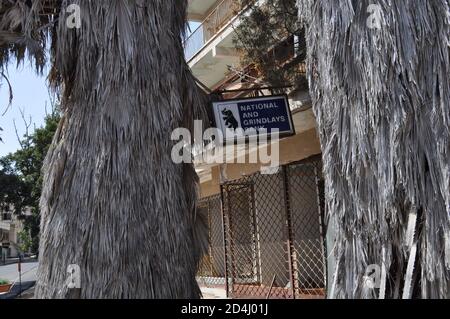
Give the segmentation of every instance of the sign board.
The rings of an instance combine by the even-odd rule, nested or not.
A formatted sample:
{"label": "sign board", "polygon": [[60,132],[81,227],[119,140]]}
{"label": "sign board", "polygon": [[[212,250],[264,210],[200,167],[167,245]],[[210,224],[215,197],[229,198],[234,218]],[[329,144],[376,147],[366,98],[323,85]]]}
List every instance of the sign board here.
{"label": "sign board", "polygon": [[1,247],[6,249],[10,247],[10,243],[8,242],[2,242]]}
{"label": "sign board", "polygon": [[216,126],[223,135],[223,142],[236,140],[240,141],[256,135],[265,135],[272,136],[275,130],[281,136],[295,135],[295,128],[293,124],[292,117],[287,96],[272,96],[255,98],[251,98],[213,102],[213,108],[216,122]]}

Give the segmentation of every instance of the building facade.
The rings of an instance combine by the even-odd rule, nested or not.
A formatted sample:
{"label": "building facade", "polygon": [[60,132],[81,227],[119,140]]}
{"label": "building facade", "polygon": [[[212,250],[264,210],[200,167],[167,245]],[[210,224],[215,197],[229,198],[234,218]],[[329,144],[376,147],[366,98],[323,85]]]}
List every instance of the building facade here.
{"label": "building facade", "polygon": [[[202,285],[223,287],[230,297],[252,298],[256,297],[287,298],[322,298],[326,295],[327,279],[326,215],[323,197],[323,182],[321,164],[321,150],[314,115],[311,108],[311,102],[307,91],[293,91],[288,94],[296,135],[280,139],[278,143],[268,145],[236,145],[227,160],[214,164],[204,161],[204,157],[196,158],[196,170],[200,177],[201,198],[198,209],[208,222],[210,247],[208,255],[204,258],[198,277]],[[188,20],[197,22],[197,26],[185,40],[185,55],[192,72],[209,92],[219,92],[222,99],[239,98],[255,94],[251,87],[258,87],[258,82],[241,81],[242,76],[235,71],[240,68],[240,57],[234,43],[236,28],[240,22],[240,16],[246,13],[236,0],[189,0]],[[267,164],[261,161],[247,162],[251,155],[275,146],[279,151],[279,165],[267,171]],[[257,90],[259,95],[271,95],[270,89]],[[223,152],[230,154],[227,145]],[[256,1],[262,5],[265,1]]]}
{"label": "building facade", "polygon": [[20,251],[19,247],[20,243],[19,233],[23,230],[23,224],[21,220],[14,214],[10,211],[3,211],[0,215],[0,249],[1,251],[0,256],[0,260],[3,260],[7,258],[14,258],[19,256]]}

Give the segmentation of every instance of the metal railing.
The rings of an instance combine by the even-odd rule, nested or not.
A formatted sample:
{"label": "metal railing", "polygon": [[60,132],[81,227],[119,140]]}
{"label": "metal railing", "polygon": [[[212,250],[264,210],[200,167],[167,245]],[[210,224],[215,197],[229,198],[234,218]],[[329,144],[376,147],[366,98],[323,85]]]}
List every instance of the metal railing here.
{"label": "metal railing", "polygon": [[211,39],[234,17],[241,6],[239,0],[223,0],[217,5],[201,24],[201,25],[186,38],[184,42],[186,60],[189,60],[197,54],[210,39]]}

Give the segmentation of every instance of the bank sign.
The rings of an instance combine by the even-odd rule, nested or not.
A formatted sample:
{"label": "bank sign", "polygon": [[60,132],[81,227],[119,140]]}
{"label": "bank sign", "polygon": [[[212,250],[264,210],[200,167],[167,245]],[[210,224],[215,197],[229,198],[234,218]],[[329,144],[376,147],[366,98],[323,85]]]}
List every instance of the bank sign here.
{"label": "bank sign", "polygon": [[216,126],[223,135],[223,143],[232,140],[236,140],[241,141],[253,136],[262,135],[272,136],[275,132],[282,136],[295,135],[295,130],[287,96],[271,96],[267,97],[222,101],[213,103],[214,115],[215,113]]}

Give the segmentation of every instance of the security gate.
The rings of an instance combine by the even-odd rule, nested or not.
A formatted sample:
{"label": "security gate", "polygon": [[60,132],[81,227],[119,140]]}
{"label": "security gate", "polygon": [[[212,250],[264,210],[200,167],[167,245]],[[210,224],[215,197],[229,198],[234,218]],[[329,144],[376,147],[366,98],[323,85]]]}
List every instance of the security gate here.
{"label": "security gate", "polygon": [[208,236],[209,246],[208,253],[202,258],[197,275],[198,282],[202,285],[210,287],[221,286],[225,286],[226,269],[225,268],[225,256],[224,233],[222,209],[221,196],[219,195],[215,195],[203,199],[199,202],[197,212],[202,215],[207,222],[209,231]]}
{"label": "security gate", "polygon": [[310,298],[325,297],[326,279],[323,220],[324,207],[323,202],[323,183],[321,175],[321,163],[319,157],[282,167],[278,173],[271,175],[256,174],[222,185],[222,197],[225,228],[226,273],[228,294],[234,298]]}
{"label": "security gate", "polygon": [[228,240],[230,248],[230,270],[236,283],[241,284],[255,284],[259,283],[260,277],[258,246],[258,237],[257,224],[255,216],[254,197],[254,189],[252,184],[237,184],[224,185],[228,200],[227,203],[228,207],[226,209],[228,213]]}

